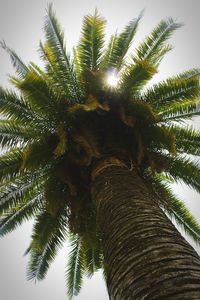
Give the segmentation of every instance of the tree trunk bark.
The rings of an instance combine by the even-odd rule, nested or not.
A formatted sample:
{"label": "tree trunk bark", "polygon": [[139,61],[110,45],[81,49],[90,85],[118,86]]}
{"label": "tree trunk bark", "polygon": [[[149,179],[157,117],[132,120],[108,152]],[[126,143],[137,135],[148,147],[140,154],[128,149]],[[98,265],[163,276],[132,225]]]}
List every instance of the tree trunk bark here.
{"label": "tree trunk bark", "polygon": [[130,171],[118,166],[110,166],[102,170],[102,172],[95,177],[92,184],[92,197],[96,204],[98,222],[102,235],[102,242],[108,291],[111,300],[140,300],[144,299],[153,300],[186,300],[200,299],[200,258],[196,252],[180,234],[153,198],[142,180],[135,170]]}

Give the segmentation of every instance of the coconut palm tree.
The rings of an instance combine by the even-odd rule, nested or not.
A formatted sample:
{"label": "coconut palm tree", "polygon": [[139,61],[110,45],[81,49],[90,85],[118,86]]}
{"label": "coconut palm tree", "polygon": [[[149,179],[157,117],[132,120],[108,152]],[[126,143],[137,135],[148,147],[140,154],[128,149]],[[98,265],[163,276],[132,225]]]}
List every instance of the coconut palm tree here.
{"label": "coconut palm tree", "polygon": [[134,299],[200,299],[200,259],[196,252],[186,241],[169,219],[174,219],[198,244],[200,240],[200,227],[181,200],[174,195],[169,185],[170,181],[182,181],[200,193],[200,169],[196,159],[200,154],[200,134],[184,122],[200,114],[200,101],[199,70],[195,69],[174,76],[154,85],[146,85],[158,71],[159,65],[165,54],[171,50],[168,40],[172,33],[182,25],[172,19],[162,20],[135,50],[129,51],[141,18],[142,13],[128,24],[121,33],[112,35],[106,47],[104,43],[104,33],[105,21],[98,12],[84,17],[80,41],[71,56],[66,52],[64,34],[50,5],[48,9],[44,27],[45,35],[45,42],[40,44],[39,49],[41,58],[44,63],[43,70],[32,62],[26,65],[16,53],[3,42],[2,46],[9,54],[17,74],[9,78],[14,87],[13,90],[0,89],[0,140],[2,152],[0,163],[0,231],[1,237],[6,234],[28,219],[34,219],[31,243],[26,252],[30,258],[27,274],[28,279],[43,279],[58,250],[68,238],[71,245],[66,272],[68,292],[70,298],[78,294],[84,274],[91,275],[98,269],[103,268],[110,298],[115,300]]}

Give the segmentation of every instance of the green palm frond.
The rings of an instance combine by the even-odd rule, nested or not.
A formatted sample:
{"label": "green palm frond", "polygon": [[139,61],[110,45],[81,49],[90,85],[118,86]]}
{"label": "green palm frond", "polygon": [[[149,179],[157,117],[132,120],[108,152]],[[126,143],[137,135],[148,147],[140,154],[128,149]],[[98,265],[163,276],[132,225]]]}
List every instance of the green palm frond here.
{"label": "green palm frond", "polygon": [[102,65],[100,65],[102,69],[108,69],[110,67],[115,67],[115,62],[113,60],[113,55],[116,51],[117,45],[118,36],[117,33],[113,35],[112,35],[108,44],[107,48],[104,53],[102,57],[101,64]]}
{"label": "green palm frond", "polygon": [[149,124],[146,126],[150,127],[150,124],[154,124],[157,123],[159,116],[155,113],[153,111],[150,105],[147,103],[143,101],[134,100],[126,101],[126,99],[123,99],[124,109],[125,110],[121,110],[120,117],[123,122],[127,125],[131,127],[134,127],[137,123],[139,127],[141,125],[139,120],[143,120],[143,121],[142,127],[145,124]]}
{"label": "green palm frond", "polygon": [[188,208],[185,205],[183,201],[176,198],[172,193],[170,188],[168,188],[167,192],[168,192],[167,196],[169,201],[170,202],[168,206],[165,206],[165,208],[168,213],[171,217],[175,219],[179,226],[195,241],[199,244],[200,244],[200,226],[194,217],[190,212]]}
{"label": "green palm frond", "polygon": [[87,275],[90,277],[97,271],[101,269],[103,265],[103,256],[101,247],[94,248],[88,247],[84,247],[85,259],[85,263]]}
{"label": "green palm frond", "polygon": [[13,91],[4,90],[3,88],[0,88],[0,113],[8,119],[11,119],[17,121],[26,122],[35,121],[39,122],[39,120],[40,120],[35,112],[33,112],[27,104],[22,96]]}
{"label": "green palm frond", "polygon": [[159,175],[153,176],[149,173],[145,175],[146,179],[149,183],[153,192],[160,201],[160,205],[163,207],[165,212],[167,212],[171,219],[175,219],[180,228],[183,228],[186,233],[195,241],[199,244],[200,244],[200,226],[187,208],[182,200],[179,200],[177,196],[175,196],[170,187],[165,181],[164,177]]}
{"label": "green palm frond", "polygon": [[199,82],[198,78],[192,77],[193,78],[183,79],[176,78],[168,79],[158,84],[156,84],[151,88],[147,90],[143,96],[145,100],[153,106],[155,110],[161,112],[166,110],[170,110],[170,108],[180,103],[181,101],[181,105],[186,100],[190,101],[196,99],[199,95]]}
{"label": "green palm frond", "polygon": [[43,198],[43,193],[41,193],[40,189],[39,191],[35,189],[25,195],[24,195],[23,199],[21,199],[20,203],[15,206],[13,206],[2,215],[0,217],[0,236],[2,236],[10,232],[15,229],[20,225],[21,225],[23,221],[28,220],[35,215],[38,210],[39,210],[41,206],[41,202]]}
{"label": "green palm frond", "polygon": [[191,120],[192,118],[200,115],[200,101],[199,99],[189,100],[186,99],[186,100],[179,103],[175,103],[169,108],[162,112],[160,115],[163,122],[183,122],[187,120]]}
{"label": "green palm frond", "polygon": [[81,93],[79,85],[71,61],[69,54],[66,53],[66,50],[64,37],[64,33],[60,25],[54,12],[53,11],[52,4],[49,4],[47,11],[47,15],[44,28],[46,39],[45,45],[40,44],[40,48],[41,56],[46,63],[46,68],[51,78],[50,84],[53,84],[53,88],[59,90],[60,95],[68,98],[72,101],[80,102]]}
{"label": "green palm frond", "polygon": [[13,178],[22,171],[20,171],[21,164],[22,166],[23,157],[22,150],[18,148],[15,148],[11,150],[0,156],[0,180],[2,180],[8,178]]}
{"label": "green palm frond", "polygon": [[120,89],[121,93],[127,97],[130,97],[135,94],[137,98],[137,92],[139,92],[142,88],[153,76],[156,72],[156,70],[154,66],[148,63],[150,62],[147,61],[141,61],[136,64],[132,65],[131,65],[126,68],[121,76],[120,83]]}
{"label": "green palm frond", "polygon": [[44,29],[45,30],[46,40],[48,44],[54,52],[55,57],[57,60],[59,59],[66,64],[67,67],[70,68],[70,64],[69,57],[67,57],[64,38],[64,33],[60,25],[54,12],[53,13],[52,3],[48,6]]}
{"label": "green palm frond", "polygon": [[73,59],[74,69],[76,74],[79,81],[81,81],[81,73],[82,69],[81,68],[81,64],[79,58],[78,49],[75,47],[73,47]]}
{"label": "green palm frond", "polygon": [[24,77],[25,77],[28,71],[28,67],[24,64],[20,57],[10,48],[6,45],[5,41],[1,41],[3,42],[0,42],[0,45],[9,55],[14,68],[15,68],[19,76],[23,78]]}
{"label": "green palm frond", "polygon": [[200,170],[199,163],[195,162],[188,158],[179,156],[173,157],[168,156],[167,158],[168,166],[166,170],[167,174],[168,173],[177,181],[181,180],[189,186],[193,188],[198,192],[200,192]]}
{"label": "green palm frond", "polygon": [[51,239],[43,250],[43,251],[32,250],[31,248],[28,248],[25,254],[30,254],[30,261],[28,266],[27,275],[27,279],[30,280],[34,279],[36,280],[40,280],[44,279],[50,265],[54,259],[56,255],[58,250],[61,246],[60,247],[60,242],[57,236],[53,236],[55,237]]}
{"label": "green palm frond", "polygon": [[33,72],[38,74],[38,76],[40,76],[44,79],[48,79],[48,77],[44,70],[33,62],[31,61],[29,64],[29,68],[30,72],[32,70]]}
{"label": "green palm frond", "polygon": [[175,134],[171,130],[166,127],[162,126],[151,126],[145,130],[145,141],[149,144],[151,148],[155,148],[166,149],[172,154],[175,154],[176,152],[176,138]]}
{"label": "green palm frond", "polygon": [[181,153],[186,153],[188,154],[200,156],[200,132],[195,130],[194,128],[190,127],[185,128],[183,127],[173,125],[168,129],[170,130],[175,134],[176,138],[176,147],[178,152]]}
{"label": "green palm frond", "polygon": [[47,83],[46,83],[42,77],[32,70],[28,72],[24,80],[20,81],[21,82],[16,83],[18,89],[23,93],[24,97],[25,100],[30,108],[41,116],[45,118],[53,119],[54,115],[53,117],[49,110],[55,111],[58,106],[56,102],[56,100],[52,92],[49,88]]}
{"label": "green palm frond", "polygon": [[54,158],[54,148],[55,150],[58,143],[58,139],[54,136],[46,135],[48,136],[43,136],[39,141],[35,141],[27,146],[23,151],[22,162],[21,168],[24,169],[24,168],[33,170],[43,165],[43,166],[48,165],[48,162],[51,161],[53,162]]}
{"label": "green palm frond", "polygon": [[1,214],[7,210],[12,208],[13,206],[15,207],[21,202],[19,201],[23,201],[23,194],[33,186],[36,179],[36,177],[31,174],[23,174],[15,179],[8,183],[4,186],[0,188],[0,214]]}
{"label": "green palm frond", "polygon": [[70,299],[71,299],[75,296],[77,296],[81,289],[82,285],[84,270],[84,254],[82,250],[81,243],[81,238],[77,235],[73,235],[75,236],[71,236],[70,245],[71,250],[70,251],[68,259],[67,267],[66,272],[67,287],[67,291],[69,298]]}
{"label": "green palm frond", "polygon": [[179,75],[174,76],[174,79],[186,79],[184,80],[195,78],[199,78],[200,76],[200,69],[195,68],[187,71],[185,71],[184,72],[177,74]]}
{"label": "green palm frond", "polygon": [[24,147],[27,143],[38,139],[42,134],[41,129],[36,126],[35,127],[18,122],[10,120],[0,120],[0,140],[1,148],[3,149],[4,147],[8,150],[14,147],[21,146],[19,147],[23,146]]}
{"label": "green palm frond", "polygon": [[0,214],[3,214],[2,215],[14,207],[16,207],[22,203],[24,202],[24,198],[26,198],[36,189],[41,190],[42,186],[43,188],[44,181],[49,171],[48,167],[43,169],[40,169],[34,172],[28,172],[20,174],[12,179],[2,181],[1,185],[0,186]]}
{"label": "green palm frond", "polygon": [[66,236],[66,221],[62,210],[62,213],[55,216],[53,216],[44,210],[37,217],[34,226],[32,236],[31,246],[27,249],[26,254],[29,254],[30,256],[27,273],[27,278],[30,280],[34,279],[38,280],[42,280],[45,276],[51,263],[55,257],[59,248],[60,248],[65,240]]}
{"label": "green palm frond", "polygon": [[78,46],[78,50],[79,58],[83,74],[84,73],[90,71],[97,71],[99,68],[100,63],[100,59],[102,55],[102,51],[104,43],[104,33],[105,21],[99,14],[97,10],[95,10],[94,15],[88,15],[84,17],[82,31],[82,35]]}
{"label": "green palm frond", "polygon": [[124,60],[129,49],[131,45],[137,30],[140,21],[143,15],[144,9],[139,15],[138,17],[133,19],[124,29],[120,34],[118,34],[112,35],[108,45],[107,49],[106,49],[102,59],[101,66],[104,69],[108,69],[112,67],[116,68],[118,70],[122,68],[124,64]]}
{"label": "green palm frond", "polygon": [[136,51],[136,53],[133,57],[133,60],[137,62],[137,61],[141,61],[146,60],[157,66],[160,61],[163,57],[171,48],[168,44],[166,44],[167,40],[171,37],[172,33],[177,29],[180,28],[181,24],[180,23],[176,23],[172,18],[169,18],[169,19],[161,21],[152,32],[139,46]]}

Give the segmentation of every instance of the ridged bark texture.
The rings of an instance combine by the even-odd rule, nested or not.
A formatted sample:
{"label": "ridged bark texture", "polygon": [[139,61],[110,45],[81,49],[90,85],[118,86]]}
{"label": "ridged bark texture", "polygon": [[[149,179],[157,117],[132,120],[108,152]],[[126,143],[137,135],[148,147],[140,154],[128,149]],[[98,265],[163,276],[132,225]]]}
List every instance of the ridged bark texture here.
{"label": "ridged bark texture", "polygon": [[92,195],[97,207],[97,213],[99,225],[102,232],[102,239],[108,290],[109,294],[111,300],[141,300],[145,299],[152,300],[181,300],[185,299],[190,300],[196,299],[200,300],[200,259],[198,255],[195,251],[180,234],[150,194],[145,184],[135,170],[131,171],[116,167],[108,167],[100,174],[95,178],[92,188]]}

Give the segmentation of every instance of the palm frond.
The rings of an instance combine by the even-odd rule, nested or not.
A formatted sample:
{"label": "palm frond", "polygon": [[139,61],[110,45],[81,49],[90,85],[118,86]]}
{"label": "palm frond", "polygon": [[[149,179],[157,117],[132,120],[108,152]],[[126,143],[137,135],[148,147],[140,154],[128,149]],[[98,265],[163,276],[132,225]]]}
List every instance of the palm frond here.
{"label": "palm frond", "polygon": [[97,271],[101,269],[103,265],[103,256],[101,247],[94,248],[88,247],[84,247],[85,259],[85,266],[87,274],[90,277]]}
{"label": "palm frond", "polygon": [[60,91],[61,95],[67,97],[70,101],[74,101],[79,102],[81,95],[80,87],[73,68],[69,54],[66,53],[65,42],[64,37],[64,33],[61,27],[53,10],[52,4],[49,4],[47,11],[47,15],[44,28],[46,39],[44,46],[40,43],[40,51],[44,60],[46,61],[47,65],[46,65],[48,73],[51,77],[52,83],[55,88]]}
{"label": "palm frond", "polygon": [[170,202],[168,206],[165,206],[165,209],[171,217],[175,219],[180,227],[183,228],[186,233],[195,241],[199,244],[200,244],[200,226],[194,217],[190,212],[189,210],[182,201],[176,198],[171,191],[169,187],[168,190],[168,196],[169,202]]}
{"label": "palm frond", "polygon": [[73,47],[73,63],[76,75],[79,81],[81,80],[81,65],[79,56],[78,51],[79,50],[75,47]]}
{"label": "palm frond", "polygon": [[37,217],[35,222],[33,231],[31,244],[25,254],[30,254],[30,258],[27,271],[27,278],[30,280],[34,279],[38,280],[42,280],[45,276],[51,263],[55,257],[59,248],[61,247],[65,239],[66,231],[66,221],[63,212],[55,217],[54,217],[44,210]]}
{"label": "palm frond", "polygon": [[4,149],[4,147],[8,150],[14,147],[21,146],[19,147],[24,146],[29,142],[36,140],[42,135],[42,128],[37,128],[37,126],[33,127],[33,126],[23,124],[18,121],[6,120],[0,120],[0,148]]}
{"label": "palm frond", "polygon": [[126,67],[121,76],[120,83],[120,90],[125,97],[130,97],[135,94],[137,95],[137,92],[141,90],[144,85],[149,81],[156,72],[156,70],[153,65],[149,64],[148,61],[141,61],[136,64]]}
{"label": "palm frond", "polygon": [[[126,99],[123,100],[124,104],[124,114],[122,110],[121,113],[121,119],[126,125],[130,126],[134,126],[136,122],[137,123],[139,124],[141,119],[143,123],[143,126],[145,122],[150,128],[150,124],[154,124],[157,123],[159,116],[154,112],[149,104],[143,101],[133,100],[127,101],[127,103],[126,104]],[[132,125],[130,121],[130,119],[132,116]]]}
{"label": "palm frond", "polygon": [[27,271],[27,279],[30,280],[34,279],[36,280],[40,280],[44,279],[47,272],[50,266],[56,255],[58,250],[61,246],[60,247],[60,242],[57,236],[54,236],[48,243],[43,250],[43,251],[32,250],[31,248],[27,249],[26,253],[24,254],[30,254],[30,260]]}
{"label": "palm frond", "polygon": [[24,80],[20,81],[21,82],[16,83],[18,89],[23,93],[25,101],[27,102],[28,106],[42,117],[52,119],[54,118],[50,112],[50,110],[56,111],[58,107],[58,104],[56,103],[54,95],[53,95],[44,79],[35,72],[33,70],[28,72]]}
{"label": "palm frond", "polygon": [[20,169],[23,161],[23,154],[22,150],[18,148],[15,148],[11,150],[0,156],[0,180],[8,178],[13,178],[18,174],[20,173]]}
{"label": "palm frond", "polygon": [[8,119],[11,119],[17,121],[25,122],[36,121],[36,125],[39,121],[38,116],[30,108],[25,101],[23,97],[19,96],[16,92],[12,91],[5,90],[2,88],[0,88],[0,113]]}
{"label": "palm frond", "polygon": [[12,179],[4,181],[1,182],[0,191],[0,214],[6,213],[7,209],[9,211],[13,207],[17,207],[22,202],[23,204],[25,196],[26,197],[30,197],[29,196],[34,190],[35,189],[41,190],[42,187],[44,183],[44,179],[47,175],[49,172],[48,168],[43,168],[45,169],[40,169],[34,172],[28,172],[24,174],[23,173],[16,177]]}
{"label": "palm frond", "polygon": [[171,154],[175,154],[176,152],[176,137],[174,133],[166,127],[162,126],[151,126],[145,130],[145,140],[148,145],[150,145],[151,148],[157,148],[161,149],[163,148],[168,150]]}
{"label": "palm frond", "polygon": [[190,101],[196,99],[199,95],[199,82],[198,78],[194,77],[186,79],[181,79],[177,76],[176,78],[168,79],[167,80],[162,82],[155,85],[151,88],[147,90],[143,96],[144,99],[154,107],[154,109],[162,113],[162,111],[169,110],[179,103],[184,104],[185,101],[188,100]]}
{"label": "palm frond", "polygon": [[185,72],[180,73],[173,78],[175,79],[184,79],[188,80],[186,79],[199,78],[200,76],[200,69],[195,68],[187,71],[183,71]]}
{"label": "palm frond", "polygon": [[173,125],[169,127],[169,131],[170,130],[175,134],[176,138],[176,147],[178,152],[181,153],[185,153],[199,156],[200,154],[200,132],[195,130],[194,128],[190,127],[185,128],[183,127]]}
{"label": "palm frond", "polygon": [[68,262],[66,271],[67,287],[67,291],[69,298],[70,299],[74,298],[73,297],[78,295],[82,286],[83,277],[84,269],[84,253],[82,252],[81,245],[81,238],[77,235],[73,235],[75,236],[71,236],[70,246],[71,250],[69,254]]}
{"label": "palm frond", "polygon": [[186,99],[186,100],[179,103],[175,103],[169,108],[164,111],[160,114],[161,118],[161,122],[183,122],[187,120],[190,120],[195,117],[200,115],[200,101],[199,99],[189,100]]}
{"label": "palm frond", "polygon": [[124,64],[124,60],[129,49],[131,45],[137,30],[140,21],[143,15],[144,9],[139,15],[138,17],[133,19],[124,29],[120,34],[116,34],[112,36],[111,37],[110,41],[104,55],[102,59],[101,66],[104,69],[108,69],[112,67],[116,68],[118,70],[122,68]]}
{"label": "palm frond", "polygon": [[43,166],[48,165],[48,162],[51,161],[53,162],[54,158],[54,150],[56,147],[58,143],[57,139],[55,136],[51,136],[47,135],[48,136],[43,136],[41,139],[30,144],[25,148],[23,152],[21,169],[30,169],[32,170],[37,168],[43,165]]}
{"label": "palm frond", "polygon": [[32,190],[31,193],[27,193],[24,197],[20,202],[20,203],[15,206],[13,206],[2,215],[0,217],[0,236],[2,236],[8,233],[17,228],[17,226],[21,225],[23,221],[28,220],[33,216],[34,216],[36,212],[40,209],[41,203],[43,197],[43,193],[39,190],[39,192],[36,188],[33,192]]}
{"label": "palm frond", "polygon": [[171,37],[172,33],[177,29],[180,28],[181,24],[180,23],[176,23],[172,18],[170,18],[166,20],[162,20],[155,28],[150,35],[148,35],[146,39],[140,44],[136,51],[136,53],[133,57],[134,62],[135,61],[141,61],[146,60],[156,65],[160,62],[163,57],[164,54],[172,48],[167,44],[166,45],[167,40]]}
{"label": "palm frond", "polygon": [[160,175],[153,176],[149,173],[145,175],[146,179],[150,185],[153,192],[160,201],[160,205],[163,207],[165,212],[167,212],[171,219],[175,219],[180,228],[183,228],[186,233],[195,241],[199,244],[200,242],[200,226],[185,205],[183,201],[179,200],[177,196],[175,196],[170,187],[165,181],[164,176],[160,177]]}
{"label": "palm frond", "polygon": [[174,157],[169,156],[167,157],[168,165],[166,172],[168,173],[177,181],[182,181],[188,185],[189,186],[193,188],[198,192],[200,192],[200,172],[199,163],[197,162],[192,161],[192,160],[185,157],[178,156]]}
{"label": "palm frond", "polygon": [[82,31],[82,35],[78,46],[78,50],[80,62],[83,74],[85,72],[92,71],[96,71],[99,69],[100,59],[102,55],[102,50],[104,43],[104,33],[105,21],[99,14],[97,10],[95,10],[94,15],[88,15],[84,17]]}
{"label": "palm frond", "polygon": [[24,64],[20,57],[10,48],[6,45],[5,41],[1,41],[3,42],[0,42],[0,45],[9,55],[14,68],[15,68],[19,76],[23,78],[24,77],[25,77],[28,71],[28,67]]}
{"label": "palm frond", "polygon": [[29,64],[29,70],[38,75],[39,78],[40,76],[43,80],[47,81],[49,79],[48,76],[44,70],[43,70],[37,65],[33,62],[31,61]]}
{"label": "palm frond", "polygon": [[103,54],[102,56],[101,63],[100,65],[101,69],[105,70],[109,68],[115,67],[115,62],[113,60],[113,55],[116,50],[117,46],[117,42],[118,38],[117,32],[116,34],[112,35],[108,44],[107,48]]}

